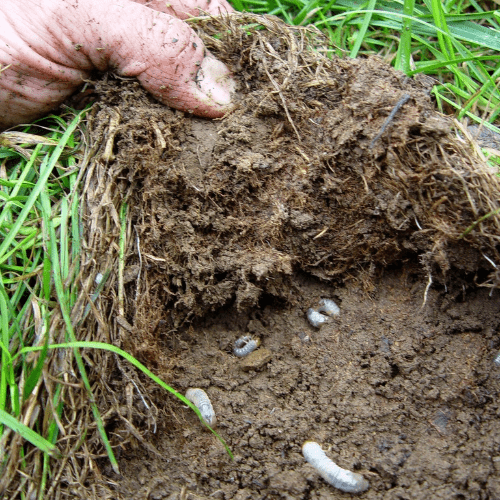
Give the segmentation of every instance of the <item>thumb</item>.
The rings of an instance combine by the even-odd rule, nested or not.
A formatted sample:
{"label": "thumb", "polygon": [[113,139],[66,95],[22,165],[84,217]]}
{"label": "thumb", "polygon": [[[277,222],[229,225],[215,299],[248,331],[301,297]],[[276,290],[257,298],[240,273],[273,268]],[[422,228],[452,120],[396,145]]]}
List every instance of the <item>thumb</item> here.
{"label": "thumb", "polygon": [[[209,52],[205,51],[206,55],[202,57],[201,61],[195,57],[183,57],[174,68],[152,67],[136,76],[143,86],[160,101],[174,108],[201,116],[213,118],[220,117],[230,110],[231,95],[234,90],[235,85],[227,68],[224,64],[216,59]],[[122,74],[132,74],[125,69]],[[200,39],[199,44],[204,48]]]}

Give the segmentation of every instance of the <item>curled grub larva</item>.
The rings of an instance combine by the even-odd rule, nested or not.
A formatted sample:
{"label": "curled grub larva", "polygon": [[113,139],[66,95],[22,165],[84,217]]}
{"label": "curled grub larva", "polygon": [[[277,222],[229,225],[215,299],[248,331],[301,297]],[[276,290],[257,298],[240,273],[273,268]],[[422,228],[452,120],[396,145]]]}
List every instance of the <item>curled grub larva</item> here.
{"label": "curled grub larva", "polygon": [[211,427],[215,427],[216,423],[216,416],[209,398],[205,391],[199,388],[189,388],[186,393],[185,397],[196,406],[199,410],[202,416],[204,421]]}
{"label": "curled grub larva", "polygon": [[318,328],[328,321],[327,317],[311,308],[307,310],[307,318],[311,325],[314,327]]}
{"label": "curled grub larva", "polygon": [[302,445],[302,451],[305,458],[329,484],[342,491],[352,493],[360,493],[369,488],[369,484],[362,475],[343,469],[338,466],[326,456],[319,444],[315,442],[307,441]]}
{"label": "curled grub larva", "polygon": [[322,312],[328,315],[329,316],[336,316],[340,314],[340,310],[336,303],[333,301],[329,299],[321,299],[319,303],[320,307],[318,308],[318,312]]}
{"label": "curled grub larva", "polygon": [[329,299],[321,299],[319,303],[320,307],[316,310],[312,308],[308,309],[307,314],[307,318],[312,326],[318,328],[328,321],[328,318],[321,313],[324,313],[329,316],[336,316],[340,314],[340,310],[336,303]]}
{"label": "curled grub larva", "polygon": [[260,343],[260,339],[254,340],[249,336],[243,336],[236,340],[234,347],[233,352],[236,356],[241,357],[247,356],[249,354],[259,347]]}

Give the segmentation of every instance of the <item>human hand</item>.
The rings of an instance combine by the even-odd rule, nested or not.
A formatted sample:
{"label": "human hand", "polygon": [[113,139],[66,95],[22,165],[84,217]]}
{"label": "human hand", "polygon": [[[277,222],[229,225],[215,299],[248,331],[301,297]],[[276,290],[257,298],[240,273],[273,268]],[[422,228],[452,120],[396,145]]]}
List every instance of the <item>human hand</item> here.
{"label": "human hand", "polygon": [[54,109],[76,90],[94,69],[102,71],[112,70],[120,75],[137,77],[140,83],[160,101],[177,109],[189,111],[199,116],[220,117],[228,110],[234,83],[226,66],[209,53],[201,40],[187,24],[180,20],[199,14],[199,8],[215,15],[234,11],[225,0],[121,0],[0,0],[0,130],[21,123],[30,122]]}

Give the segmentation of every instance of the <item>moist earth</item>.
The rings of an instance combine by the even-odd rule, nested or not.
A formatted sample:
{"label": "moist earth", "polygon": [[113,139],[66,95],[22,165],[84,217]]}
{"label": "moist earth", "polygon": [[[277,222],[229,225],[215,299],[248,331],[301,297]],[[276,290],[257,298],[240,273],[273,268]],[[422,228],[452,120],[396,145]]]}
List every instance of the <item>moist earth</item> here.
{"label": "moist earth", "polygon": [[[120,456],[121,478],[111,474],[121,498],[320,499],[352,497],[327,485],[301,455],[301,447],[305,440],[317,441],[338,466],[363,474],[371,488],[361,496],[368,499],[500,499],[500,456],[499,405],[500,369],[493,362],[499,343],[500,295],[483,289],[467,292],[460,287],[431,289],[423,306],[426,284],[409,268],[387,271],[368,293],[354,282],[342,287],[330,287],[304,274],[294,275],[293,307],[265,298],[247,314],[239,313],[232,307],[206,317],[158,343],[171,360],[169,383],[183,393],[190,387],[204,388],[211,400],[218,418],[218,431],[235,455],[232,461],[219,441],[203,427],[194,413],[180,403],[162,405],[158,400],[164,396],[156,393],[156,404],[167,409],[161,413],[156,431],[144,437],[158,449],[158,455],[146,451],[141,444],[124,448]],[[235,340],[244,334],[258,338],[273,357],[263,367],[246,371],[242,360],[231,354]],[[318,330],[308,324],[305,313],[309,307],[317,307],[320,298],[334,298],[342,313]]]}
{"label": "moist earth", "polygon": [[[107,180],[96,187],[96,192],[126,194],[131,223],[125,260],[124,297],[120,305],[119,344],[179,392],[198,386],[207,392],[217,415],[217,430],[235,456],[232,461],[221,442],[201,425],[194,412],[141,375],[138,386],[120,363],[112,373],[99,374],[122,405],[108,413],[107,400],[99,403],[119,458],[120,476],[112,472],[105,458],[98,462],[107,489],[118,498],[181,499],[319,499],[351,497],[329,486],[303,458],[300,447],[307,440],[317,441],[337,465],[363,475],[371,484],[363,499],[500,499],[499,367],[492,361],[499,349],[500,295],[495,287],[500,281],[497,217],[498,179],[475,159],[451,130],[451,121],[435,112],[428,85],[399,74],[377,58],[353,60],[322,59],[314,51],[296,48],[312,33],[295,32],[266,18],[268,33],[231,26],[222,42],[204,38],[212,51],[231,67],[239,84],[235,110],[221,120],[208,121],[168,109],[155,102],[132,81],[111,79],[96,84],[99,101],[90,124],[90,137],[102,142],[101,159]],[[339,304],[341,313],[318,330],[307,323],[306,309],[317,307],[323,297]],[[261,346],[251,363],[232,354],[234,341],[245,334],[260,340]]]}

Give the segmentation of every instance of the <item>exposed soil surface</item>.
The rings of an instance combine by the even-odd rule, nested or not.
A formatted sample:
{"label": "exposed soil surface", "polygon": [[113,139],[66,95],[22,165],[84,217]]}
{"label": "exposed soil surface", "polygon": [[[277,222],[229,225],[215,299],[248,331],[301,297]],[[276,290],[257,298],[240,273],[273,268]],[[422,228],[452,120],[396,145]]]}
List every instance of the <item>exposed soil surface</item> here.
{"label": "exposed soil surface", "polygon": [[[163,341],[161,349],[172,361],[170,383],[183,392],[191,386],[205,389],[217,413],[219,431],[233,451],[236,460],[231,461],[220,442],[203,427],[195,414],[179,405],[167,405],[172,413],[162,414],[156,434],[145,437],[161,452],[161,458],[145,451],[141,444],[137,449],[126,448],[121,455],[122,478],[112,477],[122,498],[319,499],[352,497],[330,487],[303,458],[300,448],[305,440],[317,440],[339,466],[362,473],[372,486],[362,497],[369,499],[500,499],[500,369],[491,362],[499,346],[500,294],[496,291],[491,298],[485,289],[464,294],[462,288],[431,290],[422,309],[425,284],[407,269],[386,273],[368,294],[353,283],[344,288],[329,287],[304,275],[293,275],[294,288],[290,295],[293,307],[265,300],[248,314],[239,314],[232,308],[211,315]],[[232,355],[233,342],[244,333],[262,339],[262,349],[270,350],[273,358],[259,369],[244,371],[241,360]],[[341,309],[340,317],[318,330],[311,327],[304,316],[308,307],[316,307],[321,297],[335,298]]]}
{"label": "exposed soil surface", "polygon": [[[121,418],[107,417],[106,423],[119,450],[121,477],[110,472],[105,461],[99,462],[118,498],[320,499],[350,497],[326,484],[302,457],[303,441],[316,440],[338,465],[364,475],[372,487],[362,496],[368,499],[500,499],[500,369],[492,361],[499,347],[500,293],[493,287],[500,282],[498,216],[488,216],[498,205],[499,182],[453,133],[450,120],[435,113],[428,87],[396,72],[379,60],[331,61],[299,47],[311,33],[290,31],[272,20],[266,32],[255,32],[252,37],[232,26],[226,41],[211,41],[211,49],[234,70],[239,86],[236,111],[218,122],[191,118],[155,103],[133,82],[99,84],[100,106],[90,130],[108,146],[103,155],[109,180],[103,183],[102,193],[128,191],[133,225],[126,261],[124,302],[118,343],[179,391],[196,386],[207,390],[218,417],[218,430],[236,456],[231,462],[222,444],[202,427],[195,414],[144,378],[141,395],[118,371],[102,375],[124,405],[115,411],[136,427],[134,439]],[[308,324],[304,313],[322,298],[332,298],[340,305],[341,315],[318,330]],[[233,342],[243,334],[259,338],[263,343],[254,366],[232,355]]]}

